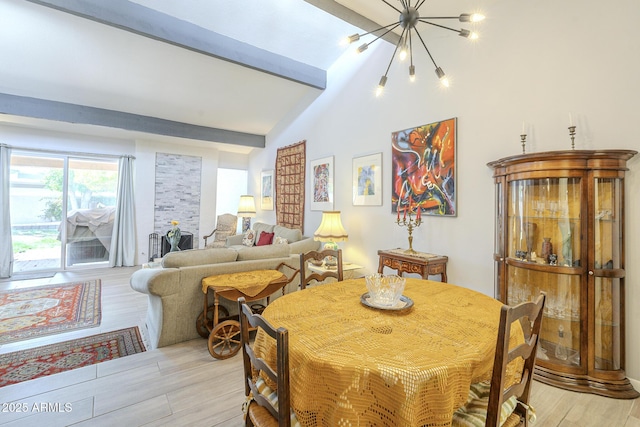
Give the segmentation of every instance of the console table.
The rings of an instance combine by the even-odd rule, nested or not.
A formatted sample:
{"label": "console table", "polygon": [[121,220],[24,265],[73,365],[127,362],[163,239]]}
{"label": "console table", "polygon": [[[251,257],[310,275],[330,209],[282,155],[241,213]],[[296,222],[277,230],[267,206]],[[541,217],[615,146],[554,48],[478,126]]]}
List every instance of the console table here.
{"label": "console table", "polygon": [[446,268],[448,257],[439,255],[418,252],[412,253],[406,253],[404,249],[396,248],[398,249],[378,250],[379,262],[378,273],[383,273],[384,266],[396,270],[401,277],[403,272],[420,274],[424,280],[428,279],[428,275],[435,275],[440,274],[442,282],[447,282],[447,277]]}

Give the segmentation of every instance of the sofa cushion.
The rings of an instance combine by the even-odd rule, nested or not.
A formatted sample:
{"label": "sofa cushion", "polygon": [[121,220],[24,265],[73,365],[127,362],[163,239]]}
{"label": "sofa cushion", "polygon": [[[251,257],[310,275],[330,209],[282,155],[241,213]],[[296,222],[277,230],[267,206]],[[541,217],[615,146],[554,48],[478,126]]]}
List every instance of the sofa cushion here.
{"label": "sofa cushion", "polygon": [[265,232],[261,232],[258,239],[257,238],[256,246],[272,245],[274,234],[272,231],[271,233]]}
{"label": "sofa cushion", "polygon": [[291,253],[288,245],[265,245],[267,246],[246,247],[242,248],[237,251],[237,261],[253,260],[286,257]]}
{"label": "sofa cushion", "polygon": [[238,256],[238,252],[232,249],[226,248],[212,248],[210,249],[199,249],[180,251],[170,252],[163,257],[162,262],[162,267],[167,268],[174,268],[230,262],[236,261]]}
{"label": "sofa cushion", "polygon": [[287,244],[289,243],[287,239],[282,237],[277,236],[275,237],[274,238],[272,244]]}
{"label": "sofa cushion", "polygon": [[256,241],[260,236],[262,232],[266,232],[269,233],[273,232],[274,228],[274,225],[267,224],[259,222],[255,222],[251,228],[255,231]]}
{"label": "sofa cushion", "polygon": [[290,243],[296,242],[302,239],[302,233],[300,229],[293,229],[277,225],[276,224],[273,230],[276,237],[281,237],[286,239]]}
{"label": "sofa cushion", "polygon": [[248,246],[250,247],[254,245],[256,236],[255,231],[251,229],[250,229],[245,232],[243,236],[242,243],[244,246]]}

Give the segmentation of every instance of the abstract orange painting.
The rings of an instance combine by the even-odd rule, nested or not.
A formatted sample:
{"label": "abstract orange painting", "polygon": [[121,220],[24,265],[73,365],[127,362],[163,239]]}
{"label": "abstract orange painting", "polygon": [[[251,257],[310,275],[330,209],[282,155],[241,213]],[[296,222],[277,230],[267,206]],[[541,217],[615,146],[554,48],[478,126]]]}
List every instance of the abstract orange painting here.
{"label": "abstract orange painting", "polygon": [[416,213],[419,208],[423,215],[456,216],[456,148],[457,118],[452,118],[441,121],[392,133],[392,213],[401,212],[405,210]]}

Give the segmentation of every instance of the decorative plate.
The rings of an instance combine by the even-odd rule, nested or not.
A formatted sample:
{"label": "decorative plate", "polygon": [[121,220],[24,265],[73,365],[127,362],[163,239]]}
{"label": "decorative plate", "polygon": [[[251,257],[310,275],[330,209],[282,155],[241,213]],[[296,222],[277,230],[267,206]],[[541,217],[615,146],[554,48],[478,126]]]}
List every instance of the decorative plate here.
{"label": "decorative plate", "polygon": [[372,301],[368,292],[363,294],[362,293],[360,300],[363,305],[373,308],[382,310],[397,311],[401,311],[406,310],[412,307],[414,303],[412,299],[403,295],[400,297],[399,301],[396,305],[392,306],[383,306],[376,304]]}

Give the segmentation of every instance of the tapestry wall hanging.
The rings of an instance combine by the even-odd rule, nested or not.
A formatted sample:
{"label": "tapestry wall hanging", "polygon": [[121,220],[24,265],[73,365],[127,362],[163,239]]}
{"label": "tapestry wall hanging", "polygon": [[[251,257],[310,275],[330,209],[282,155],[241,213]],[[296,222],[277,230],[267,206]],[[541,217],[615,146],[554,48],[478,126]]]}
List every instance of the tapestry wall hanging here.
{"label": "tapestry wall hanging", "polygon": [[448,216],[456,216],[456,148],[457,118],[453,118],[392,133],[392,213],[401,212],[406,208],[410,210],[421,209],[423,215]]}
{"label": "tapestry wall hanging", "polygon": [[277,151],[276,163],[275,167],[276,189],[275,199],[277,224],[286,227],[299,229],[303,232],[304,219],[305,185],[306,139],[295,144],[280,148]]}

